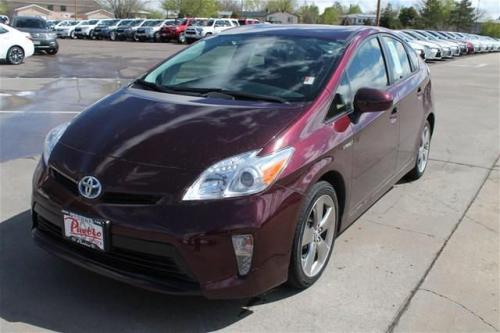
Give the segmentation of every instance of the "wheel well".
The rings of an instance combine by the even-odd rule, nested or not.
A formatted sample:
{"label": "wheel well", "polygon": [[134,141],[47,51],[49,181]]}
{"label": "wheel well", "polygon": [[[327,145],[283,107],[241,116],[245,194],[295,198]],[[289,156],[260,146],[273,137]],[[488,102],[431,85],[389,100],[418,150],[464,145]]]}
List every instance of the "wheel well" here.
{"label": "wheel well", "polygon": [[428,117],[427,118],[428,122],[429,121],[431,128],[431,134],[432,134],[434,130],[435,118],[433,113],[430,113]]}
{"label": "wheel well", "polygon": [[[319,181],[326,181],[330,183],[334,188],[337,196],[339,207],[339,222],[343,215],[345,204],[346,196],[346,192],[345,183],[342,176],[338,172],[334,171],[329,171],[320,178]],[[341,223],[338,223],[338,228],[340,228]]]}

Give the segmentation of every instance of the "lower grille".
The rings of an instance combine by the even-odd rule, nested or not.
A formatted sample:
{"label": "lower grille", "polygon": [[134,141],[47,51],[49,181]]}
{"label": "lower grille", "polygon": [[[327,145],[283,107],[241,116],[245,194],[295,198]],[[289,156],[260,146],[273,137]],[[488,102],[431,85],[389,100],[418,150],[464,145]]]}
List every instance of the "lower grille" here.
{"label": "lower grille", "polygon": [[[161,284],[175,285],[180,291],[185,290],[199,290],[199,284],[187,272],[185,268],[181,267],[179,258],[164,256],[141,252],[125,248],[113,246],[114,236],[111,240],[111,247],[109,252],[102,252],[88,248],[72,242],[64,238],[62,228],[38,215],[36,217],[36,226],[38,231],[48,236],[51,240],[64,246],[79,255],[98,263],[103,266],[126,274],[130,274],[142,276],[146,279],[155,281]],[[160,244],[164,248],[166,253],[172,252],[172,247],[167,244]]]}

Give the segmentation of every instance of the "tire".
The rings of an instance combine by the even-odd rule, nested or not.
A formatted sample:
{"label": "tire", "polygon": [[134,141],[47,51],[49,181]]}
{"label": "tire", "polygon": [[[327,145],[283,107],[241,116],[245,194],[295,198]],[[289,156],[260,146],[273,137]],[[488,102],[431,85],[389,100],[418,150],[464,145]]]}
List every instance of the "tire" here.
{"label": "tire", "polygon": [[68,36],[72,39],[76,39],[76,37],[74,31],[71,31],[70,36]]}
{"label": "tire", "polygon": [[46,53],[49,55],[56,55],[58,52],[58,48],[54,48],[46,50]]}
{"label": "tire", "polygon": [[110,34],[109,39],[112,41],[116,41],[116,32],[112,31]]}
{"label": "tire", "polygon": [[431,141],[432,135],[432,130],[430,124],[428,120],[426,120],[420,136],[420,142],[418,147],[416,151],[416,160],[414,168],[407,174],[405,178],[409,180],[416,180],[420,178],[424,173],[427,167]]}
{"label": "tire", "polygon": [[89,33],[88,38],[92,40],[94,40],[97,38],[94,36],[94,32],[92,29]]}
{"label": "tire", "polygon": [[157,42],[161,42],[161,40],[160,33],[158,32],[156,32],[153,37],[153,41],[156,43]]}
{"label": "tire", "polygon": [[7,54],[6,59],[8,63],[13,65],[17,65],[21,64],[24,60],[25,56],[24,50],[19,46],[13,46],[8,50]]}
{"label": "tire", "polygon": [[184,34],[180,34],[177,40],[178,43],[182,44],[186,43],[186,39]]}
{"label": "tire", "polygon": [[335,190],[330,183],[324,181],[320,181],[313,186],[304,199],[304,205],[301,210],[295,232],[289,271],[289,277],[288,284],[294,288],[303,289],[307,288],[313,284],[319,279],[328,263],[332,252],[337,232],[338,219],[339,215],[338,202]]}

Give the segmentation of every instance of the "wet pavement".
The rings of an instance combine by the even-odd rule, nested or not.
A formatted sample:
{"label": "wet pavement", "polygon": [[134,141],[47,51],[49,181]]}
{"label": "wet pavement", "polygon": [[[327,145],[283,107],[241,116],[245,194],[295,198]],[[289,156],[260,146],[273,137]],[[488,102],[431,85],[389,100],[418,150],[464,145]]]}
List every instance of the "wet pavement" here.
{"label": "wet pavement", "polygon": [[185,46],[169,43],[148,43],[71,40],[60,40],[60,51],[56,56],[38,55],[26,59],[25,63],[19,66],[0,64],[0,162],[38,154],[41,150],[44,137],[51,128],[69,120],[88,106],[137,77],[170,55],[182,49]]}

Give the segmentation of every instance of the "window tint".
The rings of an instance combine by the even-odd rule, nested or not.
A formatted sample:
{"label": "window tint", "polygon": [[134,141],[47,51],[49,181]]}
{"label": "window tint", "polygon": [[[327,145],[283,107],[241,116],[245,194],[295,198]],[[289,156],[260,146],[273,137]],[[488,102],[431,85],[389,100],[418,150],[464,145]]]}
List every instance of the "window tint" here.
{"label": "window tint", "polygon": [[390,68],[392,74],[395,81],[398,81],[407,77],[411,74],[411,69],[407,53],[402,43],[392,38],[383,36],[383,39],[388,49],[392,65]]}
{"label": "window tint", "polygon": [[359,49],[349,65],[347,71],[351,84],[352,90],[354,93],[359,89],[363,87],[379,89],[384,90],[388,83],[386,68],[382,52],[377,38],[372,38],[363,44]]}
{"label": "window tint", "polygon": [[45,20],[37,18],[33,18],[29,17],[19,18],[19,17],[15,19],[15,22],[14,27],[25,28],[43,29],[47,29],[47,24]]}
{"label": "window tint", "polygon": [[330,119],[339,114],[346,112],[350,112],[352,109],[352,95],[350,87],[349,82],[344,74],[335,92],[334,98],[327,114],[326,119]]}
{"label": "window tint", "polygon": [[6,33],[9,31],[0,26],[0,34]]}

